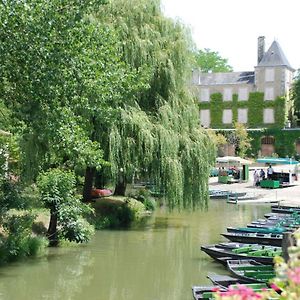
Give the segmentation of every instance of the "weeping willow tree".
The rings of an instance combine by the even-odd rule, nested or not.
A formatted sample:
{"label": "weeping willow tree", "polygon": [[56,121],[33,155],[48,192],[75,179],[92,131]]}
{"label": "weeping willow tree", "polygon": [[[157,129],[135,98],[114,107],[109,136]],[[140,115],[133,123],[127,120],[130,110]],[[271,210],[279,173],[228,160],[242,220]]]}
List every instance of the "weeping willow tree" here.
{"label": "weeping willow tree", "polygon": [[125,192],[126,180],[130,178],[135,170],[146,171],[155,184],[165,190],[167,202],[170,208],[184,208],[201,206],[205,205],[208,197],[208,174],[215,155],[215,147],[206,133],[200,127],[198,110],[188,86],[193,44],[191,42],[189,33],[184,26],[163,16],[158,0],[114,0],[99,12],[99,19],[115,29],[118,33],[121,42],[119,50],[124,61],[143,75],[149,88],[136,95],[134,105],[123,105],[120,110],[119,118],[109,130],[109,156],[112,167],[112,172],[117,184],[117,191]]}

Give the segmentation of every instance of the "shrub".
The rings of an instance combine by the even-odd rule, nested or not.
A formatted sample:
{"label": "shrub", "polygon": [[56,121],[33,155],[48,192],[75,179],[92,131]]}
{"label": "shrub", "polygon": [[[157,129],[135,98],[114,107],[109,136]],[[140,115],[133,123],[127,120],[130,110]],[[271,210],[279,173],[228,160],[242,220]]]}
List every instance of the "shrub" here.
{"label": "shrub", "polygon": [[39,255],[48,244],[43,238],[39,237],[33,237],[31,229],[35,216],[31,214],[27,214],[23,215],[15,215],[6,217],[3,224],[4,233],[5,233],[1,240],[0,247],[0,262],[8,262],[12,261],[29,256],[34,256]]}
{"label": "shrub", "polygon": [[140,220],[140,219],[145,211],[145,206],[140,202],[134,199],[127,198],[125,202],[119,201],[104,201],[99,203],[96,210],[96,217],[94,218],[94,222],[96,229],[100,229],[111,228],[115,229],[118,228],[127,228],[134,222]]}
{"label": "shrub", "polygon": [[76,182],[74,174],[71,172],[64,171],[59,169],[52,169],[40,175],[37,182],[41,198],[46,208],[50,209],[50,224],[48,234],[51,245],[57,245],[60,239],[65,239],[79,243],[86,242],[90,239],[93,233],[93,229],[89,223],[83,219],[87,216],[93,213],[93,209],[88,205],[81,202],[79,197],[75,195],[75,186]]}

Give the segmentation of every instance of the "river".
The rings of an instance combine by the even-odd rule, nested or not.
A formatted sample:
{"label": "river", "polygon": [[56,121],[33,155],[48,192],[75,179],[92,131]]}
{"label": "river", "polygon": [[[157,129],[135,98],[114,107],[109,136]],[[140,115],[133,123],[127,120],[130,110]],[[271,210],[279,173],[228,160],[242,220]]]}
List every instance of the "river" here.
{"label": "river", "polygon": [[254,219],[261,217],[271,209],[267,206],[239,205],[228,204],[224,201],[216,200],[210,202],[208,211],[185,212],[169,214],[163,211],[157,211],[146,224],[134,229],[118,231],[98,231],[89,245],[51,249],[46,257],[18,262],[0,268],[0,300],[7,300],[142,300],[192,300],[191,285],[209,284],[206,275],[210,272],[225,274],[227,270],[200,251],[200,245],[209,244],[225,240],[219,234],[226,231],[227,226],[242,226]]}

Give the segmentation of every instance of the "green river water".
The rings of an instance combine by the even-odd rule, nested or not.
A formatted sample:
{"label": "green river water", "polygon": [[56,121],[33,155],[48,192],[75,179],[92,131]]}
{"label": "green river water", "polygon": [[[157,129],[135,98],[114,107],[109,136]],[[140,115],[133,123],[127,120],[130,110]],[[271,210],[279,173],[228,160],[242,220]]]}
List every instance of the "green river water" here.
{"label": "green river water", "polygon": [[210,202],[208,211],[200,211],[189,213],[175,213],[169,214],[162,211],[156,212],[145,225],[140,228],[123,231],[97,231],[92,242],[84,246],[54,249],[50,249],[47,257],[32,259],[16,263],[0,268],[0,300],[7,300],[141,300],[192,300],[191,285],[209,285],[206,275],[210,272],[225,274],[227,270],[200,251],[200,246],[225,240],[219,234],[226,231],[227,226],[242,226],[254,219],[261,217],[271,209],[267,206],[243,205],[239,206],[216,200]]}

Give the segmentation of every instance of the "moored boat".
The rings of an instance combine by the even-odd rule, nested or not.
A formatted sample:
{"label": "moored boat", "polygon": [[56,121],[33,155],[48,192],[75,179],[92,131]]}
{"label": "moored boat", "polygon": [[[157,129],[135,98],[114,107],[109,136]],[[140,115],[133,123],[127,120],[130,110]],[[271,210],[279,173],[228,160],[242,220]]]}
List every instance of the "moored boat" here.
{"label": "moored boat", "polygon": [[231,227],[227,227],[227,232],[236,232],[240,233],[244,232],[251,233],[257,233],[255,232],[262,233],[269,233],[278,234],[282,234],[285,232],[289,232],[294,230],[282,227],[270,227],[260,228],[256,227],[252,228],[246,227],[237,227],[239,228]]}
{"label": "moored boat", "polygon": [[229,271],[234,276],[239,279],[246,282],[253,282],[268,283],[270,279],[274,278],[275,276],[275,272],[273,266],[269,265],[265,265],[258,262],[254,260],[228,260],[227,263],[227,267]]}
{"label": "moored boat", "polygon": [[282,213],[287,214],[300,213],[300,207],[283,206],[279,206],[273,205],[275,206],[271,206],[271,209],[273,213]]}
{"label": "moored boat", "polygon": [[214,299],[213,295],[217,290],[222,292],[228,290],[225,288],[223,288],[219,286],[215,285],[216,286],[193,286],[192,289],[193,296],[195,300],[200,300],[204,299],[207,300]]}
{"label": "moored boat", "polygon": [[233,197],[241,197],[246,195],[246,193],[244,192],[234,192],[223,190],[209,190],[209,197],[212,199],[225,199]]}
{"label": "moored boat", "polygon": [[259,243],[257,244],[276,246],[281,246],[283,237],[283,235],[281,234],[266,233],[252,232],[233,232],[229,233],[222,233],[222,237],[223,236],[233,242],[245,243],[254,244]]}
{"label": "moored boat", "polygon": [[248,280],[238,279],[238,278],[226,275],[213,274],[209,274],[208,273],[207,278],[209,278],[214,285],[214,286],[218,286],[225,289],[229,287],[230,285],[241,284],[246,284],[251,282]]}
{"label": "moored boat", "polygon": [[205,246],[201,246],[201,250],[213,258],[218,259],[226,257],[230,257],[233,259],[252,259],[260,262],[266,264],[273,264],[273,258],[276,256],[281,256],[282,252],[281,247],[269,246],[254,244],[230,243],[221,243],[217,244]]}

